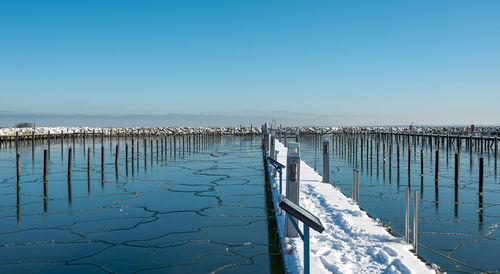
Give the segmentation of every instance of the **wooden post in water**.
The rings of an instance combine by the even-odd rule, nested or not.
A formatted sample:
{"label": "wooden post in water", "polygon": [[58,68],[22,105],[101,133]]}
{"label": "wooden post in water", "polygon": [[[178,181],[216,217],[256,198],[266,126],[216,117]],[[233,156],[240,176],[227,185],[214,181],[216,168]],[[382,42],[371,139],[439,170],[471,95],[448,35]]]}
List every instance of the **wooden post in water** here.
{"label": "wooden post in water", "polygon": [[48,153],[47,149],[44,150],[44,154],[43,171],[43,181],[45,182],[47,181],[48,161]]}
{"label": "wooden post in water", "polygon": [[120,145],[116,144],[115,151],[115,168],[117,168],[118,162],[118,160],[119,146]]}
{"label": "wooden post in water", "polygon": [[16,170],[17,184],[19,188],[20,184],[21,168],[20,164],[21,166],[21,158],[20,154],[16,154]]}
{"label": "wooden post in water", "polygon": [[399,174],[400,166],[400,149],[398,144],[397,147],[397,168]]}
{"label": "wooden post in water", "polygon": [[494,145],[494,155],[495,161],[497,160],[498,146],[498,136],[495,136]]}
{"label": "wooden post in water", "polygon": [[479,194],[482,195],[483,195],[483,191],[484,167],[484,159],[482,154],[479,159]]}
{"label": "wooden post in water", "polygon": [[[408,178],[410,178],[411,170],[411,147],[409,144],[408,149]],[[409,137],[408,138],[409,140]]]}
{"label": "wooden post in water", "polygon": [[91,150],[92,149],[88,148],[87,155],[87,171],[89,175],[90,171],[90,161],[91,163],[90,158],[90,154]]}
{"label": "wooden post in water", "polygon": [[34,161],[35,147],[35,130],[33,130],[32,133],[32,141],[31,139],[32,143],[31,141],[32,145],[32,158]]}
{"label": "wooden post in water", "polygon": [[420,159],[421,175],[423,178],[424,174],[424,150],[423,147],[420,151]]}
{"label": "wooden post in water", "polygon": [[101,169],[103,173],[104,170],[104,146],[101,146]]}
{"label": "wooden post in water", "polygon": [[455,188],[458,188],[459,172],[459,154],[457,153],[455,153],[455,161],[454,176],[454,180]]}
{"label": "wooden post in water", "polygon": [[48,153],[49,159],[50,157],[50,146],[51,140],[50,129],[48,132],[47,141]]}
{"label": "wooden post in water", "polygon": [[16,131],[15,141],[16,155],[19,155],[19,133],[20,132]]}
{"label": "wooden post in water", "polygon": [[135,162],[134,157],[134,139],[132,136],[131,151],[131,161],[132,173],[132,177],[134,174],[134,160]]}
{"label": "wooden post in water", "polygon": [[72,156],[72,147],[70,147],[68,151],[68,166],[67,175],[69,179],[71,177],[71,173],[72,159],[71,154]]}
{"label": "wooden post in water", "polygon": [[469,139],[469,147],[471,158],[472,156],[473,144],[472,135],[471,135]]}
{"label": "wooden post in water", "polygon": [[435,182],[436,186],[438,185],[439,171],[439,150],[436,150],[435,155],[436,159],[435,164]]}
{"label": "wooden post in water", "polygon": [[147,141],[144,137],[144,158],[145,160],[144,161],[146,165],[147,155]]}

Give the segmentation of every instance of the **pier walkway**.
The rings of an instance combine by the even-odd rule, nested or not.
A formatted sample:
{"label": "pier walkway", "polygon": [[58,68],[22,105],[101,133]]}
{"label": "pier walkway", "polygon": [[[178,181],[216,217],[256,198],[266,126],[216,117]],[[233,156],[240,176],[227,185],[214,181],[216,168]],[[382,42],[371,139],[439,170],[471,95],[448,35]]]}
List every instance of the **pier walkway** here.
{"label": "pier walkway", "polygon": [[[326,230],[321,234],[311,229],[310,242],[310,273],[435,273],[436,271],[418,258],[411,250],[413,246],[405,243],[404,238],[397,238],[390,234],[383,226],[373,219],[348,197],[333,185],[321,182],[322,178],[314,169],[301,160],[300,167],[300,205],[320,219]],[[278,172],[276,178],[272,177],[272,166],[269,170],[274,205],[280,237],[285,267],[288,273],[303,273],[303,242],[300,237],[294,238],[283,238],[284,232],[285,212],[277,208],[279,196],[279,177]],[[280,163],[286,165],[287,149],[283,144],[275,140],[275,149],[279,152],[276,160]],[[282,171],[282,192],[286,194],[286,166]]]}

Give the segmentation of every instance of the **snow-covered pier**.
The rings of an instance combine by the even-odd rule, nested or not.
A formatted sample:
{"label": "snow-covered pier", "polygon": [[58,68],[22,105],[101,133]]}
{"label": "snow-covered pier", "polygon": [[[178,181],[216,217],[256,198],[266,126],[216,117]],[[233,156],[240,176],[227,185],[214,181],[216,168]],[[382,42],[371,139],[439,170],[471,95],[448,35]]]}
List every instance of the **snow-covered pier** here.
{"label": "snow-covered pier", "polygon": [[[379,223],[370,217],[350,198],[345,196],[341,191],[331,184],[322,182],[323,178],[311,167],[301,160],[300,165],[300,178],[299,205],[320,219],[325,229],[321,234],[312,230],[310,236],[310,273],[436,273],[434,269],[415,255],[410,244],[406,243],[404,238],[398,238],[392,235]],[[274,207],[285,267],[288,273],[304,273],[304,259],[303,242],[300,237],[292,238],[285,237],[285,212],[279,208],[280,182],[280,176],[277,171],[273,177],[273,168],[270,164],[267,171],[269,175]],[[282,194],[286,193],[286,177],[287,147],[275,139],[274,148],[277,154],[274,160],[284,165],[282,169],[282,183],[281,188]]]}

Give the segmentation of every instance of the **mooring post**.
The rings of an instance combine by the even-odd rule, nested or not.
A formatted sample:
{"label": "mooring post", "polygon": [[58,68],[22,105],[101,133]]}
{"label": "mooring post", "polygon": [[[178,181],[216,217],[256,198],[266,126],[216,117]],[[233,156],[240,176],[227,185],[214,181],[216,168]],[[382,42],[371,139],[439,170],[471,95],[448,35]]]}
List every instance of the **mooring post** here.
{"label": "mooring post", "polygon": [[153,154],[154,145],[153,140],[150,140],[150,150],[151,158],[150,156],[151,162],[151,167],[153,163],[154,153]]}
{"label": "mooring post", "polygon": [[117,168],[118,162],[118,160],[119,146],[120,145],[116,144],[115,149],[115,168]]}
{"label": "mooring post", "polygon": [[33,130],[32,133],[32,141],[31,139],[32,143],[32,158],[34,161],[35,147],[35,130]]}
{"label": "mooring post", "polygon": [[72,147],[70,147],[68,151],[68,166],[67,175],[70,179],[71,176],[71,172],[72,160]]}
{"label": "mooring post", "polygon": [[16,154],[16,171],[17,183],[18,187],[20,184],[21,168],[21,158],[20,154]]}
{"label": "mooring post", "polygon": [[496,162],[498,150],[498,136],[495,136],[494,145],[494,156]]}
{"label": "mooring post", "polygon": [[145,167],[146,169],[147,161],[147,141],[145,137],[143,141],[144,143],[144,161]]}
{"label": "mooring post", "polygon": [[48,132],[47,140],[48,156],[50,159],[50,150],[51,138],[50,129]]}
{"label": "mooring post", "polygon": [[459,175],[459,154],[457,153],[455,153],[455,158],[454,177],[454,181],[455,189],[459,188],[458,187]]}
{"label": "mooring post", "polygon": [[472,157],[473,145],[472,134],[469,138],[469,146],[470,154]]}
{"label": "mooring post", "polygon": [[90,163],[91,161],[90,156],[91,148],[88,148],[87,153],[87,171],[89,175],[90,172]]}
{"label": "mooring post", "polygon": [[397,147],[397,168],[399,174],[400,166],[400,148],[398,144]]}
{"label": "mooring post", "polygon": [[20,132],[16,131],[15,141],[16,155],[20,154],[19,153],[19,133]]}
{"label": "mooring post", "polygon": [[104,146],[101,146],[101,169],[103,172],[104,168]]}
{"label": "mooring post", "polygon": [[[292,202],[299,205],[300,181],[300,144],[295,142],[289,142],[288,145],[287,163],[286,168],[287,172],[286,181],[286,197]],[[286,221],[285,232],[285,236],[293,238],[298,237],[298,233],[295,228],[291,220],[287,218]]]}
{"label": "mooring post", "polygon": [[46,182],[47,180],[48,160],[48,152],[46,148],[44,151],[44,156],[43,173],[43,181]]}
{"label": "mooring post", "polygon": [[424,151],[422,148],[420,151],[420,159],[421,173],[422,178],[424,175]]}
{"label": "mooring post", "polygon": [[[408,176],[410,179],[411,165],[411,147],[409,144],[408,149]],[[408,138],[409,140],[409,137]]]}
{"label": "mooring post", "polygon": [[482,195],[483,195],[483,191],[484,167],[484,158],[482,154],[479,159],[479,194]]}
{"label": "mooring post", "polygon": [[126,141],[125,146],[125,156],[126,170],[126,174],[128,177],[128,144]]}
{"label": "mooring post", "polygon": [[436,186],[438,185],[439,171],[439,150],[436,150],[435,155],[436,159],[435,160],[435,182]]}
{"label": "mooring post", "polygon": [[323,139],[322,143],[323,147],[323,183],[329,183],[329,140],[327,135],[325,135],[321,138]]}

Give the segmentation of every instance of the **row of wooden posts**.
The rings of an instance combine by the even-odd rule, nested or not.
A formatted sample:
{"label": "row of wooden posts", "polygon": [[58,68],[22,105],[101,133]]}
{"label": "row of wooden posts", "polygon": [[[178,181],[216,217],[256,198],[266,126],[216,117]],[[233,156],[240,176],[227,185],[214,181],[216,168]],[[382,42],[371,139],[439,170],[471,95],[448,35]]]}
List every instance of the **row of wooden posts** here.
{"label": "row of wooden posts", "polygon": [[[186,149],[188,152],[192,149],[198,149],[208,144],[209,140],[214,138],[216,135],[200,134],[195,135],[184,135],[176,136],[176,135],[157,137],[156,140],[156,158],[159,159],[161,154],[162,160],[165,157],[169,150],[175,154]],[[47,181],[47,173],[48,159],[50,155],[50,137],[47,143],[47,147],[44,151],[43,181]],[[139,149],[139,141],[135,142],[135,136],[128,136],[132,138],[131,143],[131,152],[132,166],[134,166],[135,147],[137,144],[137,165],[139,165],[140,152]],[[72,146],[68,150],[68,177],[71,177],[72,157],[74,155]],[[17,148],[19,147],[19,143],[15,141],[17,160],[17,170],[18,178],[20,178],[20,162],[21,157]],[[129,147],[127,141],[125,144],[125,162],[128,169],[129,157]],[[148,153],[147,149],[148,145],[148,141],[145,137],[143,140],[144,144],[144,160],[146,164]],[[102,138],[101,147],[101,167],[104,168],[104,142]],[[119,152],[119,144],[116,144],[115,149],[115,166],[118,166]],[[154,158],[154,141],[150,139],[150,144],[151,162]],[[90,172],[90,166],[91,158],[90,154],[91,150],[89,146],[87,153],[87,168]],[[170,137],[170,149],[168,149],[167,143]],[[63,140],[61,140],[61,146],[63,146]],[[73,148],[75,145],[75,141],[73,141]],[[127,136],[122,136],[126,138]],[[94,144],[95,149],[95,141]]]}
{"label": "row of wooden posts", "polygon": [[[380,156],[380,146],[382,143],[382,155],[384,170],[385,173],[386,157],[388,151],[389,173],[392,168],[393,146],[396,146],[396,165],[399,175],[401,152],[404,156],[405,151],[402,147],[408,147],[407,158],[408,162],[407,169],[409,178],[411,175],[411,158],[412,146],[415,154],[417,145],[422,145],[420,152],[420,176],[424,177],[424,148],[428,148],[431,152],[433,146],[437,149],[430,154],[430,161],[433,161],[432,154],[435,154],[434,167],[434,177],[437,186],[439,181],[439,163],[440,151],[446,139],[446,155],[448,156],[452,150],[449,145],[452,145],[451,138],[439,136],[428,139],[428,137],[416,135],[395,135],[391,136],[386,134],[363,135],[356,135],[347,134],[343,135],[332,135],[332,146],[338,155],[342,156],[348,159],[355,169],[362,168],[366,159],[366,168],[371,170],[370,166],[373,166],[374,142],[375,146],[377,171],[378,173],[378,169]],[[471,157],[471,166],[472,162],[473,146],[479,154],[479,192],[483,193],[484,173],[484,151],[489,152],[491,148],[495,164],[497,167],[498,145],[497,138],[493,139],[493,142],[486,146],[484,141],[479,138],[476,140],[469,138],[465,145],[469,152]],[[461,145],[456,144],[454,148],[455,166],[455,184],[458,188],[460,159],[460,151]],[[315,153],[319,147],[320,135],[315,135],[311,137],[314,139]],[[315,155],[315,169],[316,167],[316,153]]]}
{"label": "row of wooden posts", "polygon": [[[179,136],[166,136],[156,137],[156,159],[158,162],[161,154],[161,160],[166,160],[168,151],[175,156],[178,150],[180,152],[186,150],[189,152],[200,151],[205,148],[214,143],[216,135],[210,134],[199,134],[195,135],[187,135],[181,140]],[[131,138],[131,151],[130,155],[128,142],[125,142],[125,157],[126,175],[128,178],[129,162],[129,154],[131,157],[132,176],[134,172],[134,164],[136,163],[139,170],[140,155],[139,150],[139,140],[134,136],[127,136]],[[47,212],[48,192],[47,194],[48,171],[50,152],[50,141],[43,152],[43,170],[42,174],[43,182],[43,193],[44,211]],[[16,153],[17,197],[17,218],[19,223],[20,217],[20,202],[21,180],[21,154]],[[69,203],[71,203],[71,183],[74,152],[74,147],[68,147],[67,166],[68,192]],[[101,159],[100,163],[102,184],[104,184],[104,179],[105,153],[104,142],[102,142],[101,149]],[[115,149],[114,162],[116,178],[118,180],[119,148],[119,144],[115,144]],[[87,172],[90,185],[91,159],[91,148],[87,147]],[[147,147],[148,141],[145,137],[143,140],[144,146],[144,168],[146,168],[148,156],[148,152]],[[154,154],[154,141],[150,140],[151,165],[153,164]],[[170,149],[167,148],[168,141],[170,141]],[[82,141],[85,145],[85,140]]]}
{"label": "row of wooden posts", "polygon": [[[396,151],[397,184],[399,188],[401,161],[401,154],[405,154],[406,149],[401,149],[407,146],[408,160],[408,187],[411,187],[410,181],[412,162],[412,150],[416,155],[416,144],[421,145],[420,154],[420,175],[421,195],[423,195],[424,171],[424,150],[430,150],[429,156],[434,175],[436,209],[439,205],[439,191],[440,152],[439,148],[446,151],[447,161],[448,163],[448,156],[454,157],[454,177],[455,217],[458,218],[458,204],[460,157],[460,146],[456,146],[452,148],[442,142],[443,138],[429,140],[413,138],[409,140],[407,135],[396,135],[387,139],[381,138],[379,140],[379,135],[361,135],[357,136],[348,134],[331,135],[333,152],[332,157],[335,155],[347,159],[355,170],[363,169],[366,160],[366,170],[372,172],[374,160],[374,150],[376,154],[377,172],[377,177],[379,170],[379,162],[380,154],[382,154],[383,164],[384,179],[385,179],[386,163],[386,151],[388,152],[389,182],[391,181],[392,167],[392,151],[395,145]],[[481,141],[472,141],[464,144],[470,157],[470,168],[473,169],[473,158],[478,157],[478,174],[477,178],[478,200],[479,209],[478,210],[479,222],[483,224],[484,175],[484,155],[488,155],[489,159],[494,158],[494,174],[497,175],[497,160],[498,144],[494,138],[495,143],[491,143],[481,151]],[[321,146],[319,144],[321,139],[319,135],[308,135],[302,137],[312,139],[315,153],[315,159],[314,164],[316,169],[317,152]],[[382,145],[382,153],[378,149]],[[415,154],[414,159],[418,159]],[[433,146],[436,150],[432,151]],[[470,149],[472,147],[476,149]],[[476,154],[470,152],[476,152]]]}

